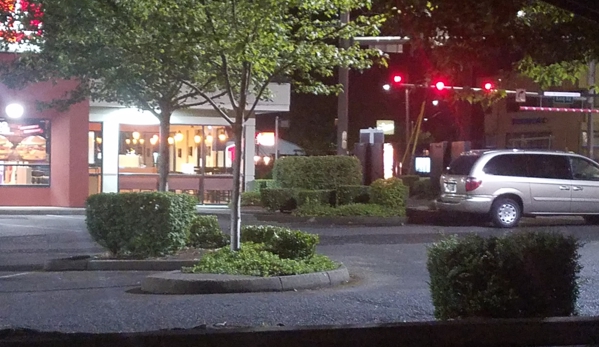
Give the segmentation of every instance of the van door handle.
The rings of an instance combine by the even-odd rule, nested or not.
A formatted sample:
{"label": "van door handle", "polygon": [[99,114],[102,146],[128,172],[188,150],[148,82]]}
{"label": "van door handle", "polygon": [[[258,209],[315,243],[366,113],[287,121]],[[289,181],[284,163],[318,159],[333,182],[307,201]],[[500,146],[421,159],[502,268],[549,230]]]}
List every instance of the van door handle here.
{"label": "van door handle", "polygon": [[559,186],[559,189],[562,190],[568,190],[571,188],[568,186]]}
{"label": "van door handle", "polygon": [[583,189],[582,187],[574,186],[573,189],[573,191],[582,191]]}

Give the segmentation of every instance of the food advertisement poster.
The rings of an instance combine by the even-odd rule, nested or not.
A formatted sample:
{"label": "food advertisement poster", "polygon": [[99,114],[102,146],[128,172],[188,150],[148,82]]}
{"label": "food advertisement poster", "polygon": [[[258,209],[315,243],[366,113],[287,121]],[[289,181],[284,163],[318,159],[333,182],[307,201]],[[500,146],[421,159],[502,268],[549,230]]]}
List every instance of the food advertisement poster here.
{"label": "food advertisement poster", "polygon": [[0,162],[25,162],[40,165],[49,163],[50,143],[50,121],[37,119],[25,119],[17,121],[9,121],[0,119]]}

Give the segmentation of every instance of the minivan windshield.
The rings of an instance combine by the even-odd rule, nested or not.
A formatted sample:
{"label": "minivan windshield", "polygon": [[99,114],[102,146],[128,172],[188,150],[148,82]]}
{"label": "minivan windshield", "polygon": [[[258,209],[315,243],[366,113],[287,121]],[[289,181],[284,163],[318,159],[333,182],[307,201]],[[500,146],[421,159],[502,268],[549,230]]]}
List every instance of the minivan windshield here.
{"label": "minivan windshield", "polygon": [[474,164],[479,158],[481,156],[475,155],[462,155],[451,162],[450,166],[447,168],[446,173],[452,175],[468,175],[470,172]]}

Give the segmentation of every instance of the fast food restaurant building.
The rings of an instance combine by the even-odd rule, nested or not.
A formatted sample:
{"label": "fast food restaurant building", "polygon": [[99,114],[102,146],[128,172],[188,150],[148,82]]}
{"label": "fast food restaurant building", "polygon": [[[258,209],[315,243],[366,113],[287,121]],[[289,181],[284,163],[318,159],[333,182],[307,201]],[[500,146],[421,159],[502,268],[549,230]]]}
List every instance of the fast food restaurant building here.
{"label": "fast food restaurant building", "polygon": [[[156,166],[159,126],[158,120],[151,114],[113,104],[88,101],[75,105],[62,112],[54,109],[38,110],[36,101],[49,101],[60,97],[74,86],[74,82],[64,81],[55,85],[51,83],[40,83],[21,90],[12,90],[0,84],[0,206],[36,206],[83,207],[86,198],[91,194],[102,192],[155,191],[158,184],[158,175]],[[203,204],[221,204],[229,201],[233,183],[232,165],[235,154],[234,140],[228,123],[207,104],[189,109],[177,111],[172,115],[169,141],[170,161],[169,190],[198,196]],[[254,114],[289,111],[290,88],[288,84],[272,84],[271,89],[274,95],[271,101],[259,103]],[[251,118],[246,124],[245,156],[242,165],[245,184],[254,180],[255,118]]]}

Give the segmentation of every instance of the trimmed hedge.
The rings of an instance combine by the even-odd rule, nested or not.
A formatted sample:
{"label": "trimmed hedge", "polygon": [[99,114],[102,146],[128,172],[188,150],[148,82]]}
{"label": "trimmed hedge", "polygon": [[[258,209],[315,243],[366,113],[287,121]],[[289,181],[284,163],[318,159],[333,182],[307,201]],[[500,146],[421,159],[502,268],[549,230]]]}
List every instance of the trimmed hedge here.
{"label": "trimmed hedge", "polygon": [[268,188],[277,188],[277,182],[273,179],[255,179],[255,180],[251,182],[251,190],[248,190],[254,192],[259,192],[263,189]]}
{"label": "trimmed hedge", "polygon": [[437,195],[432,185],[430,178],[424,178],[417,181],[411,186],[410,191],[410,196],[413,196],[417,198],[426,199],[434,199]]}
{"label": "trimmed hedge", "polygon": [[477,236],[470,236],[460,240],[455,236],[435,244],[429,248],[427,266],[430,276],[430,285],[436,318],[447,319],[475,317],[496,318],[520,318],[566,316],[574,315],[579,289],[577,281],[580,270],[578,249],[581,245],[572,237],[558,233],[540,232],[520,232],[501,237],[484,238]]}
{"label": "trimmed hedge", "polygon": [[275,254],[284,259],[303,259],[308,258],[314,255],[316,246],[319,241],[318,235],[311,234],[296,230],[292,230],[284,227],[268,226],[243,226],[241,232],[241,242],[263,243],[266,250]]}
{"label": "trimmed hedge", "polygon": [[202,215],[200,216],[195,216],[191,224],[187,246],[195,248],[213,249],[227,246],[230,242],[230,238],[223,233],[218,223],[217,216],[211,215]]}
{"label": "trimmed hedge", "polygon": [[308,204],[301,206],[293,212],[294,215],[301,216],[336,216],[340,217],[349,216],[362,216],[385,217],[390,217],[405,216],[405,210],[399,209],[373,204],[366,204],[357,203],[351,204],[341,205],[337,207],[333,207],[328,205],[314,204]]}
{"label": "trimmed hedge", "polygon": [[89,233],[96,242],[110,251],[113,255],[142,257],[157,256],[172,253],[184,247],[188,240],[189,229],[196,212],[196,199],[190,195],[159,192],[142,193],[101,193],[90,196],[86,201],[86,223]]}
{"label": "trimmed hedge", "polygon": [[269,188],[267,189],[263,189],[260,191],[261,197],[261,204],[269,210],[272,211],[289,211],[294,210],[297,206],[297,192],[295,189],[279,188]]}
{"label": "trimmed hedge", "polygon": [[356,157],[350,156],[313,156],[309,157],[301,156],[282,157],[274,163],[273,176],[281,188],[292,188],[313,190],[334,189],[341,185],[358,185],[362,183],[362,169],[360,161]]}
{"label": "trimmed hedge", "polygon": [[409,187],[410,191],[411,191],[414,184],[420,180],[420,176],[416,175],[402,175],[397,177],[402,180],[402,182],[405,186]]}
{"label": "trimmed hedge", "polygon": [[336,205],[343,205],[355,203],[366,203],[370,202],[370,187],[362,185],[340,185],[336,191]]}
{"label": "trimmed hedge", "polygon": [[296,200],[297,202],[297,206],[302,206],[309,203],[317,203],[325,205],[335,205],[335,190],[297,190],[297,196]]}
{"label": "trimmed hedge", "polygon": [[403,184],[401,179],[394,177],[387,179],[379,179],[373,182],[370,187],[370,191],[371,203],[398,209],[404,210],[408,199],[409,189]]}
{"label": "trimmed hedge", "polygon": [[252,191],[249,191],[241,193],[241,206],[260,206],[262,205],[261,200],[261,194],[260,192]]}

